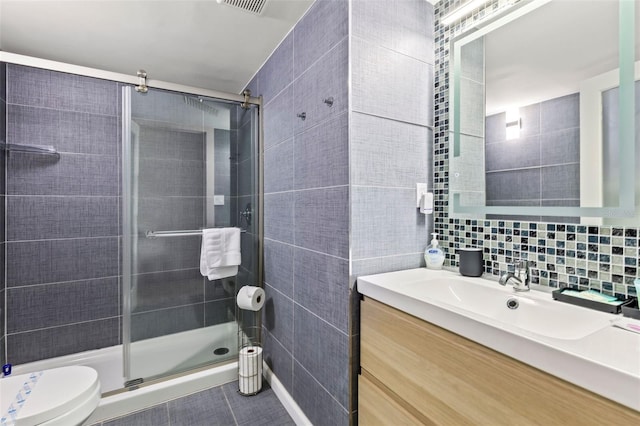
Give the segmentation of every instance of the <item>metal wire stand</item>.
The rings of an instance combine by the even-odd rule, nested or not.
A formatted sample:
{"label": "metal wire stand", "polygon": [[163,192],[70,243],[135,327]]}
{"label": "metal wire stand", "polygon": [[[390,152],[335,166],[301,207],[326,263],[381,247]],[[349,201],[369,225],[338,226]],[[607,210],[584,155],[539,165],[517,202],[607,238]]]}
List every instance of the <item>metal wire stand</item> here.
{"label": "metal wire stand", "polygon": [[262,388],[262,342],[261,329],[259,320],[261,315],[260,311],[252,311],[240,309],[236,305],[236,316],[239,325],[238,332],[238,351],[239,357],[238,364],[239,382],[238,380],[239,394],[247,396],[254,395],[260,392]]}

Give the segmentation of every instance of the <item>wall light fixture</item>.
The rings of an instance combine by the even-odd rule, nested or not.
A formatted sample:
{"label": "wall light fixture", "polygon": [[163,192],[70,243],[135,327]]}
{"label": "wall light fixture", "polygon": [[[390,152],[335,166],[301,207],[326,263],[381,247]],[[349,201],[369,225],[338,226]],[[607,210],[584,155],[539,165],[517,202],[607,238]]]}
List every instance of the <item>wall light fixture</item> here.
{"label": "wall light fixture", "polygon": [[506,139],[509,140],[518,139],[520,136],[520,132],[522,125],[521,119],[518,108],[514,108],[506,111]]}

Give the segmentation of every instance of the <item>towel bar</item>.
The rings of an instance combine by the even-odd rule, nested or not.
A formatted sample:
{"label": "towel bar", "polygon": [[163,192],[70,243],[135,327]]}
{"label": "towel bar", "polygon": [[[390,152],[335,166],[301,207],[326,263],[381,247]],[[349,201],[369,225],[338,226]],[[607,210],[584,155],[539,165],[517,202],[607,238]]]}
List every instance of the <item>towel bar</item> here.
{"label": "towel bar", "polygon": [[[146,238],[169,237],[192,236],[198,235],[202,235],[202,229],[198,230],[191,230],[169,231],[147,231],[145,234]],[[248,232],[244,229],[241,229],[240,232],[244,233]]]}

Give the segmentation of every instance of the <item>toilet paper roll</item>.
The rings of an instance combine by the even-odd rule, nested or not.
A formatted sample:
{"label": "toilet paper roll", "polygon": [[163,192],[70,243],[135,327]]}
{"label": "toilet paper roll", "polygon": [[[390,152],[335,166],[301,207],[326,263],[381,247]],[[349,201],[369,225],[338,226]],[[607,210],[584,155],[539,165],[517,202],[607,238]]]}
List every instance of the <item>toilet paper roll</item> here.
{"label": "toilet paper roll", "polygon": [[239,393],[246,395],[251,395],[256,393],[260,391],[262,386],[262,375],[257,375],[249,377],[245,377],[239,376]]}
{"label": "toilet paper roll", "polygon": [[257,311],[261,309],[264,303],[265,298],[265,294],[263,289],[259,287],[251,286],[243,286],[239,291],[237,295],[237,306],[241,309],[255,311]]}
{"label": "toilet paper roll", "polygon": [[239,375],[245,377],[258,375],[262,376],[262,348],[258,346],[249,346],[241,349],[239,355]]}

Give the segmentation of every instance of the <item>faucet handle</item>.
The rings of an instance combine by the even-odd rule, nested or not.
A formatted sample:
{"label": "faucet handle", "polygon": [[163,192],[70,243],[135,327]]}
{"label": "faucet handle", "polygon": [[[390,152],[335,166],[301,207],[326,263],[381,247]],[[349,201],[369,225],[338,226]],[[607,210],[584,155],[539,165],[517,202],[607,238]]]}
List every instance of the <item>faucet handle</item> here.
{"label": "faucet handle", "polygon": [[521,286],[516,287],[516,290],[524,289],[524,288],[528,289],[529,285],[530,274],[529,265],[529,261],[525,260],[521,260],[516,263],[515,275],[519,278],[522,283]]}
{"label": "faucet handle", "polygon": [[516,291],[529,291],[529,261],[525,260],[518,260],[513,263],[508,264],[508,271],[500,276],[499,280],[499,284],[504,285],[510,280],[512,280],[514,289]]}

